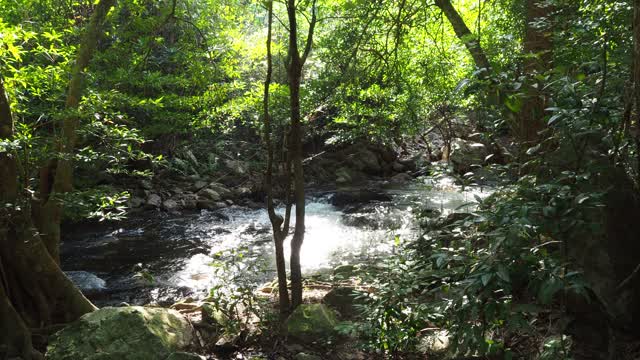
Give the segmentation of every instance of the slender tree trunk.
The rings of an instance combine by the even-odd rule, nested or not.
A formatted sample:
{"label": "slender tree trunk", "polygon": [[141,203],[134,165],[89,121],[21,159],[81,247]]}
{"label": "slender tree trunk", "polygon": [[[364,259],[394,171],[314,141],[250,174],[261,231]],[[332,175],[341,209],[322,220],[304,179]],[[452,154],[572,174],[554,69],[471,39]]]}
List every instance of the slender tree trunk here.
{"label": "slender tree trunk", "polygon": [[486,75],[491,69],[491,65],[485,53],[480,44],[479,38],[471,32],[461,16],[453,6],[450,0],[436,0],[435,3],[443,12],[451,24],[457,37],[462,41],[472,57],[477,68],[486,70]]}
{"label": "slender tree trunk", "polygon": [[635,116],[635,134],[633,134],[636,146],[637,168],[636,183],[640,187],[640,0],[634,0],[634,18],[633,22],[634,40],[634,53],[633,76],[634,82]]}
{"label": "slender tree trunk", "polygon": [[[266,44],[267,48],[267,72],[264,87],[263,107],[264,127],[264,138],[267,148],[267,167],[265,177],[265,189],[267,196],[266,202],[270,221],[272,225],[276,259],[276,265],[278,281],[278,289],[280,313],[283,315],[289,313],[290,305],[287,283],[286,267],[284,251],[284,241],[289,231],[289,223],[291,204],[287,201],[286,221],[276,214],[273,199],[273,186],[272,181],[273,177],[274,157],[271,120],[269,109],[270,87],[273,71],[271,45],[273,17],[273,1],[267,1],[268,21],[268,31]],[[285,176],[290,177],[289,172]],[[285,192],[289,192],[288,186]]]}
{"label": "slender tree trunk", "polygon": [[316,1],[314,0],[312,6],[312,15],[303,55],[301,56],[298,47],[298,30],[296,14],[296,0],[287,0],[287,9],[289,24],[288,70],[287,73],[289,82],[290,100],[291,134],[290,150],[293,167],[294,178],[293,182],[294,188],[294,197],[296,208],[296,219],[294,233],[291,243],[291,258],[290,256],[292,305],[293,309],[302,303],[302,277],[300,259],[300,251],[303,243],[305,230],[305,196],[302,160],[303,155],[302,150],[302,135],[300,100],[300,89],[303,67],[310,52],[313,40],[313,34],[316,23]]}
{"label": "slender tree trunk", "polygon": [[516,127],[515,136],[523,142],[535,142],[538,138],[538,132],[544,128],[544,112],[549,96],[540,80],[536,80],[535,76],[551,69],[552,65],[552,44],[550,32],[550,18],[553,8],[544,0],[526,0],[526,24],[524,40],[524,72],[532,82],[526,87],[526,94]]}
{"label": "slender tree trunk", "polygon": [[60,156],[55,160],[51,160],[47,166],[41,173],[40,204],[34,208],[36,223],[41,234],[42,239],[54,260],[59,264],[60,224],[62,219],[63,203],[61,196],[72,190],[73,182],[73,166],[72,161],[80,119],[80,117],[72,112],[78,108],[84,86],[85,70],[88,66],[102,33],[102,26],[107,14],[117,0],[102,0],[97,5],[83,36],[79,51],[71,76],[65,105],[70,114],[63,121],[60,137],[57,146]]}

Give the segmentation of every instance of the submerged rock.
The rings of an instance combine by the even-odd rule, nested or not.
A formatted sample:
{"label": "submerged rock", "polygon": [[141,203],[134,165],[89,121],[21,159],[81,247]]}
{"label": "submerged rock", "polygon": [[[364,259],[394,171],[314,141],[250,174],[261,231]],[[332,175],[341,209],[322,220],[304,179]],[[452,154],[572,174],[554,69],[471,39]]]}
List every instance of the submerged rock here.
{"label": "submerged rock", "polygon": [[302,304],[296,308],[287,320],[287,330],[288,336],[304,342],[312,342],[335,335],[335,327],[337,324],[337,317],[334,311],[324,304]]}
{"label": "submerged rock", "polygon": [[366,189],[361,189],[359,190],[352,190],[338,191],[331,197],[330,202],[333,205],[337,207],[343,207],[349,205],[366,203],[374,201],[391,201],[391,197],[384,193]]}
{"label": "submerged rock", "polygon": [[163,359],[183,359],[195,357],[185,357],[181,352],[191,345],[194,338],[194,331],[188,320],[174,310],[159,308],[135,307],[107,307],[85,315],[53,336],[48,347],[46,358],[53,360],[73,360],[77,359],[92,360]]}
{"label": "submerged rock", "polygon": [[106,289],[106,282],[94,274],[84,271],[66,271],[65,273],[78,287],[82,292],[87,293],[96,293]]}
{"label": "submerged rock", "polygon": [[149,207],[156,207],[154,208],[160,207],[162,203],[162,199],[161,198],[158,194],[153,193],[149,195],[147,199],[146,204]]}
{"label": "submerged rock", "polygon": [[322,358],[316,355],[315,355],[302,352],[300,353],[299,353],[294,356],[294,360],[322,360]]}

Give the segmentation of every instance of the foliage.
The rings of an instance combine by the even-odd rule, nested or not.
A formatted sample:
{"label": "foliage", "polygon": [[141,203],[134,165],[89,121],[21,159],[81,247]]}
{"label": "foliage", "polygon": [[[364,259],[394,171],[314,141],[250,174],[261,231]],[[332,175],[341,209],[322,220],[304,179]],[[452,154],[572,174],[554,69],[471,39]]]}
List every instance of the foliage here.
{"label": "foliage", "polygon": [[214,261],[210,264],[218,281],[210,290],[207,301],[212,307],[212,312],[221,312],[223,320],[219,322],[226,334],[239,334],[244,331],[248,330],[258,322],[268,318],[266,299],[257,297],[255,281],[248,274],[259,274],[265,271],[266,264],[246,257],[249,249],[240,247],[235,249],[227,250],[214,254]]}

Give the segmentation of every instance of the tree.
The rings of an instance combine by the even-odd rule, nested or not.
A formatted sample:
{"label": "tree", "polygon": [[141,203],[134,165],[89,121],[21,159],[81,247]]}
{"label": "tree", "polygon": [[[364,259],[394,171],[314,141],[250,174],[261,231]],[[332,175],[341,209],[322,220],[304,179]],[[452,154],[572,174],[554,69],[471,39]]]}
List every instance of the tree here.
{"label": "tree", "polygon": [[267,147],[267,167],[265,175],[264,187],[267,195],[267,207],[270,221],[272,225],[275,249],[276,263],[278,282],[280,314],[284,314],[288,313],[290,306],[287,281],[286,266],[284,254],[284,241],[289,232],[292,204],[290,200],[290,172],[291,164],[290,157],[287,157],[286,164],[287,173],[285,190],[286,196],[286,210],[284,219],[276,213],[273,198],[273,183],[274,153],[272,135],[271,116],[269,110],[270,88],[272,78],[273,66],[271,49],[273,16],[273,1],[266,1],[268,17],[268,28],[266,44],[267,52],[267,71],[264,86],[263,108],[264,132],[264,141]]}
{"label": "tree", "polygon": [[301,122],[300,99],[300,89],[303,67],[311,51],[315,26],[317,21],[316,0],[312,4],[312,14],[303,53],[299,53],[298,42],[297,5],[295,0],[288,0],[286,5],[289,23],[289,37],[287,71],[289,86],[290,114],[291,124],[290,149],[293,171],[293,180],[296,221],[293,237],[291,241],[291,252],[290,263],[292,288],[291,292],[292,308],[296,307],[302,303],[302,279],[300,259],[300,251],[304,240],[305,224],[305,196],[303,166],[302,162],[303,156],[302,140],[303,136]]}
{"label": "tree", "polygon": [[529,142],[534,141],[538,138],[538,132],[544,128],[543,118],[549,95],[544,91],[544,86],[539,76],[552,68],[552,53],[553,47],[550,30],[550,18],[553,8],[544,0],[527,0],[525,14],[525,32],[523,41],[524,63],[524,74],[530,79],[530,83],[526,90],[525,97],[519,116],[514,135],[520,140]]}
{"label": "tree", "polygon": [[25,359],[32,359],[29,329],[42,327],[61,322],[69,322],[96,308],[65,275],[59,267],[60,222],[62,217],[63,201],[62,196],[72,189],[73,172],[72,157],[80,119],[76,112],[82,93],[84,74],[100,38],[102,25],[115,0],[102,0],[96,6],[83,36],[69,84],[66,103],[68,114],[63,121],[61,134],[58,140],[58,155],[41,171],[40,188],[36,198],[32,198],[26,189],[28,180],[19,178],[20,163],[14,139],[14,122],[4,86],[0,81],[0,137],[6,145],[0,156],[0,198],[2,205],[0,212],[0,322],[4,334],[10,334],[9,339],[1,338],[0,342],[8,356],[18,355]]}
{"label": "tree", "polygon": [[639,187],[640,185],[640,0],[634,0],[633,36],[634,42],[633,59],[633,74],[634,92],[635,112],[635,134],[634,134],[636,149],[636,155],[637,177],[636,182]]}

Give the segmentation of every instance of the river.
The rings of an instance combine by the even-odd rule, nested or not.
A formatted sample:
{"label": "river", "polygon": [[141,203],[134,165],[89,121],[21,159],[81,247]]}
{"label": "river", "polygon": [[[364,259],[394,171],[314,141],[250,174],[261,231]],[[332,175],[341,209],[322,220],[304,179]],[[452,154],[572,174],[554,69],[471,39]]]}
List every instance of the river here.
{"label": "river", "polygon": [[[217,284],[228,286],[255,286],[275,278],[275,268],[270,224],[265,210],[232,206],[220,211],[173,215],[161,212],[150,213],[115,224],[95,227],[79,226],[66,232],[61,250],[63,267],[93,301],[100,306],[128,303],[132,305],[155,303],[166,305],[187,296],[202,298]],[[453,211],[468,210],[475,198],[488,196],[489,192],[481,187],[462,188],[454,184],[451,178],[436,179],[424,177],[402,186],[370,185],[389,196],[390,201],[377,201],[339,208],[330,204],[334,191],[314,191],[308,196],[306,208],[306,232],[301,254],[302,271],[306,277],[329,270],[339,265],[373,262],[394,251],[399,239],[411,240],[420,234],[414,210],[428,207],[445,215]]]}

